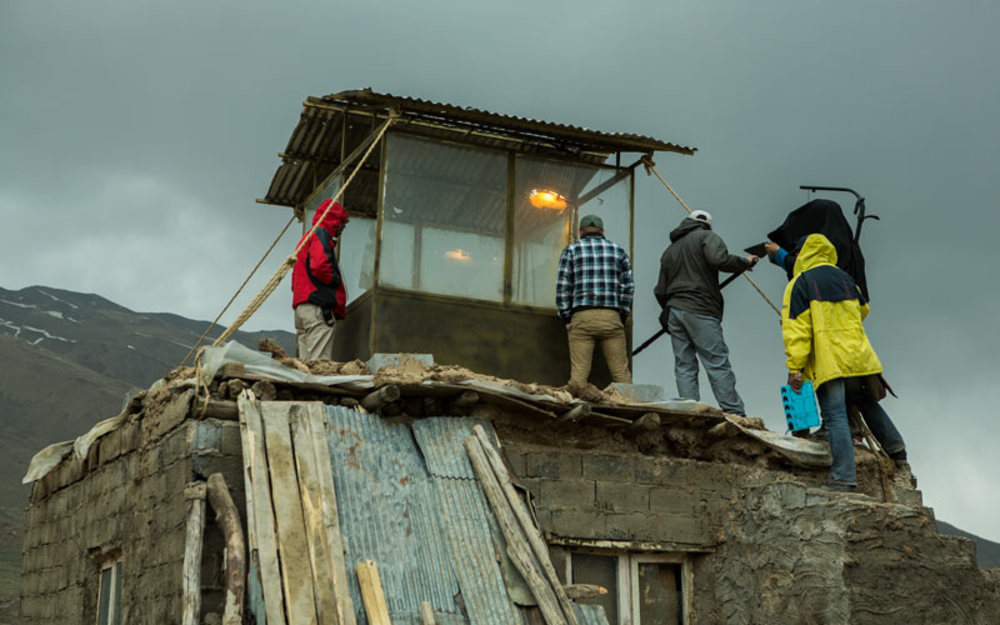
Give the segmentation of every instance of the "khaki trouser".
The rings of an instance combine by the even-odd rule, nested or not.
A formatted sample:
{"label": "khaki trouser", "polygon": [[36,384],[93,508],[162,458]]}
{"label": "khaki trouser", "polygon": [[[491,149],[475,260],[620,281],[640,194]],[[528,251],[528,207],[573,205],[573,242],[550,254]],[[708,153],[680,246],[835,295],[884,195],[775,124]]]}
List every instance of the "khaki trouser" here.
{"label": "khaki trouser", "polygon": [[591,309],[578,312],[572,316],[568,339],[571,368],[570,384],[582,385],[588,381],[595,343],[600,343],[607,364],[614,382],[631,383],[632,379],[628,366],[628,354],[623,323],[618,312],[610,309]]}
{"label": "khaki trouser", "polygon": [[301,303],[294,309],[294,322],[297,338],[298,357],[303,360],[333,359],[334,324],[328,325],[323,317],[322,310],[319,306],[307,303]]}

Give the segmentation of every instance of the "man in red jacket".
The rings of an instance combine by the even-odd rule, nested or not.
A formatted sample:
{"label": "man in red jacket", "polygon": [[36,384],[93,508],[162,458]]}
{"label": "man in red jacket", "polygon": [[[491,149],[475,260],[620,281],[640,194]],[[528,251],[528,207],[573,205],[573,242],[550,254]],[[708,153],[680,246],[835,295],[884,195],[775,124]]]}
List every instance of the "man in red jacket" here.
{"label": "man in red jacket", "polygon": [[340,204],[327,199],[316,210],[312,224],[321,223],[313,235],[306,234],[309,238],[297,254],[292,276],[294,319],[297,337],[298,357],[304,360],[332,359],[335,320],[346,318],[346,291],[337,261],[336,250],[338,238],[349,220],[347,213]]}

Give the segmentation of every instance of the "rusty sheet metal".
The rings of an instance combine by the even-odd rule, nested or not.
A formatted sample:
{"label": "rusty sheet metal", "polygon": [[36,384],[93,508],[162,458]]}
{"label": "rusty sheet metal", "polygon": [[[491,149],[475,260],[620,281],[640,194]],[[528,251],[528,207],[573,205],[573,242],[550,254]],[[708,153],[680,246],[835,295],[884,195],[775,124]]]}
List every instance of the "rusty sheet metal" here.
{"label": "rusty sheet metal", "polygon": [[609,625],[605,611],[603,607],[599,605],[586,605],[573,602],[573,608],[578,621],[579,625]]}
{"label": "rusty sheet metal", "polygon": [[646,135],[617,132],[612,133],[593,130],[584,127],[504,114],[477,108],[377,92],[369,88],[358,90],[350,90],[328,95],[322,98],[309,98],[307,102],[318,101],[352,108],[399,109],[405,119],[409,115],[417,115],[431,119],[460,121],[485,126],[496,132],[515,132],[542,137],[551,136],[563,139],[572,139],[593,144],[595,148],[611,151],[626,151],[633,150],[646,151],[663,150],[693,155],[697,148],[662,141]]}
{"label": "rusty sheet metal", "polygon": [[[263,201],[270,204],[294,206],[306,199],[315,186],[324,180],[340,162],[343,126],[347,125],[347,146],[355,145],[359,134],[370,132],[374,122],[386,118],[391,109],[400,110],[402,117],[398,127],[410,132],[440,139],[464,141],[487,147],[524,150],[524,146],[535,146],[527,152],[549,149],[553,154],[568,155],[583,162],[601,164],[613,153],[666,151],[691,155],[697,148],[662,141],[642,134],[596,131],[583,127],[497,113],[487,110],[442,103],[362,89],[346,91],[325,96],[307,98],[299,120],[290,137]],[[377,162],[371,161],[368,166],[377,170]],[[378,184],[376,179],[366,184]]]}
{"label": "rusty sheet metal", "polygon": [[393,623],[420,623],[420,602],[427,600],[444,621],[460,621],[463,610],[455,601],[459,592],[471,625],[499,625],[519,622],[518,612],[508,596],[498,563],[499,558],[485,498],[476,479],[437,477],[427,470],[421,449],[430,449],[436,472],[460,473],[460,462],[447,454],[466,456],[462,443],[478,420],[459,418],[431,418],[432,425],[420,427],[424,441],[420,448],[407,424],[389,424],[376,416],[341,407],[327,407],[331,424],[329,442],[351,591],[360,620],[365,617],[354,566],[360,560],[373,559],[378,567]]}
{"label": "rusty sheet metal", "polygon": [[482,425],[488,433],[493,433],[492,426],[489,422],[477,419],[464,418],[434,417],[415,421],[412,425],[413,432],[429,473],[435,477],[456,478],[475,480],[476,476],[463,446],[464,440],[472,434],[473,425]]}

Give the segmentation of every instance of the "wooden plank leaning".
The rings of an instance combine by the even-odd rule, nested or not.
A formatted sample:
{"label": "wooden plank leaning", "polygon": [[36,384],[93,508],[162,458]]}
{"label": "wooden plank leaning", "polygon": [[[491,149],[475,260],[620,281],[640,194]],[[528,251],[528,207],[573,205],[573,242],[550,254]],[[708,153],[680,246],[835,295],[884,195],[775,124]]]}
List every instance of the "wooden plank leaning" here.
{"label": "wooden plank leaning", "polygon": [[205,499],[206,487],[204,482],[197,482],[188,485],[184,491],[187,509],[185,540],[185,548],[182,571],[182,625],[199,625],[201,618],[201,565],[205,519]]}
{"label": "wooden plank leaning", "polygon": [[271,483],[271,490],[280,558],[281,578],[289,623],[296,625],[312,625],[318,622],[311,568],[302,565],[309,561],[309,552],[305,536],[305,524],[298,481],[296,473],[287,402],[262,402],[261,415],[265,430],[264,434],[267,453],[267,465]]}
{"label": "wooden plank leaning", "polygon": [[374,561],[368,560],[357,563],[356,570],[364,606],[367,617],[368,625],[391,625],[391,622],[377,567]]}
{"label": "wooden plank leaning", "polygon": [[221,528],[225,541],[226,548],[225,583],[225,598],[222,625],[243,625],[243,609],[246,586],[246,562],[245,558],[246,548],[239,513],[231,497],[228,486],[222,474],[217,472],[210,475],[207,481],[207,498],[216,514],[216,523]]}
{"label": "wooden plank leaning", "polygon": [[482,444],[476,435],[470,435],[464,443],[469,455],[472,465],[504,537],[508,555],[525,580],[536,599],[540,610],[547,625],[566,625],[567,621],[551,583],[544,578],[540,571],[534,555],[507,499],[496,477],[491,468]]}
{"label": "wooden plank leaning", "polygon": [[527,509],[524,501],[513,486],[508,470],[499,453],[490,440],[484,428],[479,424],[472,429],[483,449],[488,462],[534,554],[555,594],[567,622],[571,625],[577,625],[576,614],[551,561],[547,545]]}
{"label": "wooden plank leaning", "polygon": [[[312,422],[304,406],[297,404],[290,407],[289,418],[294,446],[294,459],[301,499],[306,541],[318,620],[321,625],[342,625],[334,592],[334,583],[329,536],[324,523],[323,495]],[[329,453],[320,449],[320,454]]]}
{"label": "wooden plank leaning", "polygon": [[250,568],[259,572],[267,625],[286,625],[283,607],[283,595],[279,565],[274,513],[272,506],[260,404],[249,391],[243,391],[238,400],[244,470],[248,533],[250,550]]}
{"label": "wooden plank leaning", "polygon": [[348,583],[344,543],[339,523],[339,514],[329,447],[329,422],[325,405],[319,402],[313,402],[308,405],[307,411],[310,421],[322,496],[322,505],[323,519],[328,538],[330,553],[329,564],[332,569],[333,587],[337,603],[338,613],[342,625],[356,625],[355,610]]}

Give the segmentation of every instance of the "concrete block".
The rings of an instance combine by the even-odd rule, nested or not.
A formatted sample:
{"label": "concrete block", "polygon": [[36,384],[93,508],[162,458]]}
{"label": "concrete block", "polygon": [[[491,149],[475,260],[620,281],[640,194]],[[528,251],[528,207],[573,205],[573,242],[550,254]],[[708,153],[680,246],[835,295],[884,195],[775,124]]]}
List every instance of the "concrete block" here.
{"label": "concrete block", "polygon": [[383,367],[398,367],[403,360],[413,359],[425,366],[429,368],[434,366],[434,358],[432,354],[420,353],[396,353],[392,354],[380,353],[376,353],[367,361],[366,365],[371,373],[373,374]]}
{"label": "concrete block", "polygon": [[653,487],[650,492],[650,510],[655,513],[694,515],[699,507],[699,497],[685,489],[664,487]]}
{"label": "concrete block", "polygon": [[507,449],[502,449],[501,452],[505,458],[514,475],[518,477],[527,477],[527,454],[521,452],[517,452]]}
{"label": "concrete block", "polygon": [[539,507],[554,510],[562,509],[585,510],[595,509],[595,482],[587,480],[540,480],[540,492],[537,503]]}
{"label": "concrete block", "polygon": [[613,482],[633,482],[635,469],[634,458],[627,456],[599,455],[584,455],[582,459],[582,472],[585,479]]}
{"label": "concrete block", "polygon": [[663,542],[676,542],[702,545],[707,543],[708,525],[691,516],[664,515],[654,514],[627,513],[623,514],[608,514],[605,520],[609,539]]}
{"label": "concrete block", "polygon": [[659,385],[642,384],[613,383],[611,386],[624,396],[631,401],[649,403],[663,401],[665,397],[665,393],[663,387]]}
{"label": "concrete block", "polygon": [[[221,451],[222,437],[222,430],[218,423],[206,420],[193,423],[193,430],[191,434],[191,451]],[[176,454],[175,457],[179,457],[187,454]]]}
{"label": "concrete block", "polygon": [[578,454],[548,452],[544,453],[531,452],[526,454],[526,476],[531,477],[536,477],[554,479],[569,479],[582,477],[582,457]]}
{"label": "concrete block", "polygon": [[570,538],[599,539],[606,538],[606,514],[594,511],[594,512],[575,510],[552,510],[551,515],[551,523],[550,530],[554,535]]}
{"label": "concrete block", "polygon": [[242,457],[242,452],[241,431],[238,423],[230,422],[220,422],[220,426],[222,431],[221,450],[222,454]]}
{"label": "concrete block", "polygon": [[596,504],[599,509],[611,512],[639,512],[644,513],[649,511],[649,499],[650,487],[636,484],[625,484],[614,482],[605,482],[597,481],[596,486]]}

